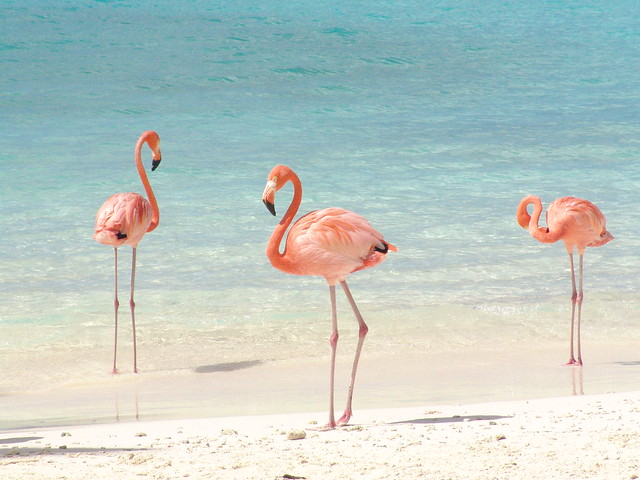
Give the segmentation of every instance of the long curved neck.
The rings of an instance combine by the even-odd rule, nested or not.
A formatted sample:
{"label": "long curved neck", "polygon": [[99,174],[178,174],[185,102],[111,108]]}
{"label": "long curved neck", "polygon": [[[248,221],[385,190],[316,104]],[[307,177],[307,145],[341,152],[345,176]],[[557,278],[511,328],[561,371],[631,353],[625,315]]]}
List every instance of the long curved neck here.
{"label": "long curved neck", "polygon": [[[517,213],[517,218],[518,222],[523,228],[527,228],[532,236],[542,243],[555,243],[560,237],[560,231],[550,232],[549,228],[539,227],[539,221],[543,208],[540,198],[535,196],[530,196],[525,198],[520,202]],[[531,216],[527,213],[527,208],[529,204],[535,205]]]}
{"label": "long curved neck", "polygon": [[136,145],[135,152],[135,160],[137,169],[146,193],[153,211],[153,214],[151,222],[147,230],[149,232],[155,229],[159,223],[159,209],[156,198],[152,189],[146,172],[142,163],[141,154],[142,148],[147,139],[147,137],[143,135],[139,139]]}
{"label": "long curved neck", "polygon": [[294,190],[293,199],[282,219],[274,230],[267,244],[266,254],[273,266],[287,273],[294,273],[297,269],[296,265],[287,256],[286,244],[283,252],[280,254],[280,245],[287,229],[292,222],[300,206],[302,197],[302,186],[299,177],[292,170],[283,178],[278,180],[278,182],[282,181],[282,185],[291,180]]}

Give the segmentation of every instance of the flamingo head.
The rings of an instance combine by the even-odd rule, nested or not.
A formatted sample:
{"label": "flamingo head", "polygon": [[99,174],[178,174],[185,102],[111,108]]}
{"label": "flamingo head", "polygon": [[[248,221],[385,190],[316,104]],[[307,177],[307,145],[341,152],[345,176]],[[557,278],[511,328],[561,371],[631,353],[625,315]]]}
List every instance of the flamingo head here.
{"label": "flamingo head", "polygon": [[[301,197],[301,185],[299,179],[293,170],[289,167],[285,165],[276,165],[271,171],[268,176],[267,183],[262,196],[262,200],[269,211],[272,215],[276,216],[275,205],[275,195],[277,191],[284,187],[286,183],[290,181],[294,183],[294,189]],[[298,197],[296,209],[299,204],[299,197]],[[296,202],[294,194],[294,200],[291,206]]]}
{"label": "flamingo head", "polygon": [[148,131],[143,134],[146,142],[149,146],[152,151],[153,156],[152,159],[152,172],[160,165],[161,160],[160,139],[158,134],[153,131]]}
{"label": "flamingo head", "polygon": [[266,207],[273,216],[276,216],[275,203],[275,195],[278,188],[278,176],[273,176],[268,180],[266,185],[262,196],[262,200]]}

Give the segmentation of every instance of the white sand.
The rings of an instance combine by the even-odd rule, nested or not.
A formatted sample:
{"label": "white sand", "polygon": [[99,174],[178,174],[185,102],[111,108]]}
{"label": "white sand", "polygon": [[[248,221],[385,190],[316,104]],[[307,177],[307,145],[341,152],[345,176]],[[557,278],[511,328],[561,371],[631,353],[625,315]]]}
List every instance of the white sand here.
{"label": "white sand", "polygon": [[[315,431],[313,422],[325,423],[325,413],[213,418],[209,419],[136,422],[0,431],[0,476],[4,479],[221,479],[280,479],[284,478],[329,479],[554,479],[632,479],[640,477],[640,392],[583,396],[573,396],[541,400],[501,402],[455,406],[356,411],[351,425],[327,432]],[[289,436],[299,436],[302,431],[306,438],[293,440]]]}

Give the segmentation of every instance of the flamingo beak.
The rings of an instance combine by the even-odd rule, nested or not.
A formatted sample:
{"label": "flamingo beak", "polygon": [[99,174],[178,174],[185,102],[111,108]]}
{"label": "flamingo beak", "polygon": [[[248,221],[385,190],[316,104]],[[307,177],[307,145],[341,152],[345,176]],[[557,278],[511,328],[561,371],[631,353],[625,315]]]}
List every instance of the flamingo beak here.
{"label": "flamingo beak", "polygon": [[263,202],[270,213],[274,216],[276,216],[276,214],[275,207],[273,203],[265,199],[264,198]]}
{"label": "flamingo beak", "polygon": [[275,205],[274,206],[275,198],[275,193],[277,189],[277,177],[274,177],[272,180],[268,181],[264,190],[262,197],[263,202],[270,213],[274,216],[276,216]]}
{"label": "flamingo beak", "polygon": [[152,164],[152,171],[156,171],[155,170],[159,165],[161,161],[161,158],[157,159],[153,159]]}

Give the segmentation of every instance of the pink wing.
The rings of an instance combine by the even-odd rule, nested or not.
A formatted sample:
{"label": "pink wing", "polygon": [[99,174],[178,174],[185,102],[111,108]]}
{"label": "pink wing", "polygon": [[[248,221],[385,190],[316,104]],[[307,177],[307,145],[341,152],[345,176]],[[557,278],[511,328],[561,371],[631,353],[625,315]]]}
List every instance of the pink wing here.
{"label": "pink wing", "polygon": [[153,214],[152,208],[147,199],[136,193],[117,193],[108,198],[97,213],[94,238],[98,242],[114,246],[129,245],[136,247],[150,225]]}
{"label": "pink wing", "polygon": [[364,217],[348,210],[337,208],[330,208],[311,212],[300,218],[292,227],[287,238],[286,251],[289,258],[295,258],[301,275],[321,275],[331,282],[342,280],[349,274],[355,271],[374,266],[384,260],[387,249],[397,251],[393,245],[384,242],[382,234],[375,230]]}
{"label": "pink wing", "polygon": [[547,222],[549,229],[553,230],[559,228],[563,230],[562,238],[569,250],[573,245],[584,251],[585,246],[602,246],[614,238],[606,229],[606,219],[598,207],[588,201],[573,197],[563,197],[551,203],[547,211]]}

